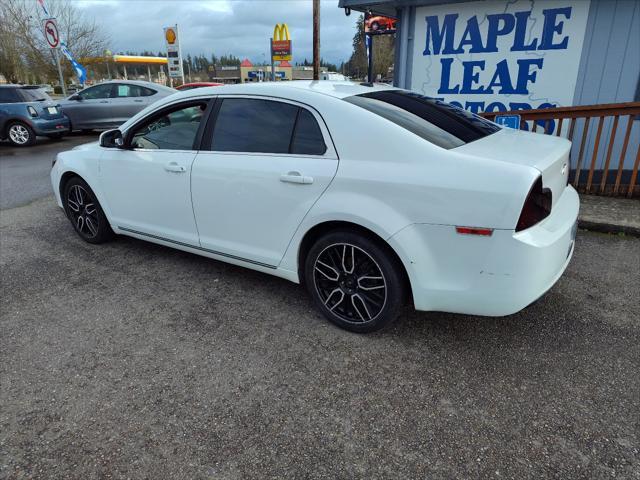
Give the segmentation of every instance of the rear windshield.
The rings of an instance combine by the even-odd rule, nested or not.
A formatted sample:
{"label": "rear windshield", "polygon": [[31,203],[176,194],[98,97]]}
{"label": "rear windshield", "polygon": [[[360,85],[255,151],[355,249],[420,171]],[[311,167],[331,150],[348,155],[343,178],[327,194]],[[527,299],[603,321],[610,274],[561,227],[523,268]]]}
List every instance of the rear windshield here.
{"label": "rear windshield", "polygon": [[43,90],[36,88],[19,88],[18,90],[20,94],[23,97],[23,101],[27,102],[44,101],[50,101],[51,99]]}
{"label": "rear windshield", "polygon": [[436,99],[428,97],[411,92],[399,90],[388,90],[347,97],[344,100],[368,110],[408,130],[426,140],[445,149],[455,148],[492,134],[500,130],[499,126],[474,114],[463,109]]}

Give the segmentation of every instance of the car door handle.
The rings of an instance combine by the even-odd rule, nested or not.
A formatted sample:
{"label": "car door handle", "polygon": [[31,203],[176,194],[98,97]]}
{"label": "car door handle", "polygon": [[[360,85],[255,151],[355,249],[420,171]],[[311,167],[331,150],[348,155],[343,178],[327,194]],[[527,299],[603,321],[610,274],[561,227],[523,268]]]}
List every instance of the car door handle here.
{"label": "car door handle", "polygon": [[109,103],[109,101],[107,100],[102,100],[98,103]]}
{"label": "car door handle", "polygon": [[304,184],[312,184],[314,180],[313,181],[313,177],[300,175],[300,172],[295,171],[291,171],[286,174],[282,174],[280,177],[280,181],[289,183]]}
{"label": "car door handle", "polygon": [[144,101],[141,99],[135,99],[134,102],[142,103]]}
{"label": "car door handle", "polygon": [[182,173],[186,171],[185,167],[181,165],[179,165],[175,162],[171,162],[167,164],[165,164],[164,169],[169,172]]}

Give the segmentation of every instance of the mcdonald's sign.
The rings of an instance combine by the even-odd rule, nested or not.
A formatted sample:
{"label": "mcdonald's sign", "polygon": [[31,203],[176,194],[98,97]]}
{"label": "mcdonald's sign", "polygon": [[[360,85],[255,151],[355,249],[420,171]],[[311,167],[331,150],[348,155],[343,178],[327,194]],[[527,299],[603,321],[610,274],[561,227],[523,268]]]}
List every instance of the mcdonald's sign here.
{"label": "mcdonald's sign", "polygon": [[291,43],[288,26],[284,24],[275,24],[271,47],[272,61],[280,61],[284,60],[289,61],[292,59],[292,54]]}

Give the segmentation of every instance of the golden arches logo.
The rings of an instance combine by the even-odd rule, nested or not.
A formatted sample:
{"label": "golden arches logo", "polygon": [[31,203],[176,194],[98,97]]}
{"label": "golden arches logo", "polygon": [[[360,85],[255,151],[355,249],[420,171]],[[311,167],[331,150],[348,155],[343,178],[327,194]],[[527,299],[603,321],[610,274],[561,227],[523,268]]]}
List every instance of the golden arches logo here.
{"label": "golden arches logo", "polygon": [[283,23],[284,24],[276,24],[274,28],[273,36],[273,40],[276,41],[290,40],[290,36],[289,31],[287,24]]}

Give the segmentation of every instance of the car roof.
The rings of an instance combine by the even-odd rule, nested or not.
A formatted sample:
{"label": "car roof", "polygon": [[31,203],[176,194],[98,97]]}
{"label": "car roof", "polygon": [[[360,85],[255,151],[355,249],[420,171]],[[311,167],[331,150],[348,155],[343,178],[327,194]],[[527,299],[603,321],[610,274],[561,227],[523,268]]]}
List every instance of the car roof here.
{"label": "car roof", "polygon": [[226,94],[241,94],[287,96],[295,96],[302,92],[308,92],[320,94],[340,99],[350,96],[386,90],[397,90],[397,88],[384,84],[357,83],[348,81],[331,81],[323,80],[313,81],[301,80],[299,81],[273,82],[259,82],[227,85],[215,87],[203,87],[198,89],[188,90],[181,93],[182,98],[201,96],[205,94],[217,95]]}
{"label": "car roof", "polygon": [[110,80],[90,85],[93,86],[105,84],[128,84],[142,86],[149,88],[153,88],[167,91],[168,92],[175,92],[175,89],[159,84],[152,82],[136,80]]}
{"label": "car roof", "polygon": [[37,85],[30,85],[12,84],[2,84],[1,86],[0,84],[0,88],[12,88],[31,89],[36,89],[41,88]]}

